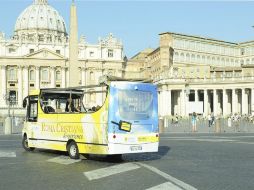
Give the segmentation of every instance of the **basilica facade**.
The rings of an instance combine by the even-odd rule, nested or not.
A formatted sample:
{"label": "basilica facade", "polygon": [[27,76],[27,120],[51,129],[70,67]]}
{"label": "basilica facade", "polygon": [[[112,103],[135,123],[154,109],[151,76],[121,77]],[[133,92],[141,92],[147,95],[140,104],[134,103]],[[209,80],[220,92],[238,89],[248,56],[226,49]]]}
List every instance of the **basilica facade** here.
{"label": "basilica facade", "polygon": [[[16,112],[22,111],[22,101],[32,90],[42,88],[64,88],[69,86],[69,60],[69,40],[69,36],[66,29],[66,25],[64,20],[57,10],[50,6],[47,0],[34,0],[31,5],[24,10],[17,19],[14,30],[13,36],[8,40],[3,32],[0,33],[0,113],[5,114],[10,101],[11,107],[15,108]],[[106,74],[114,75],[119,77],[123,77],[125,64],[124,59],[122,42],[110,33],[107,37],[98,39],[98,44],[89,44],[83,35],[78,40],[78,64],[79,72],[71,75],[78,75],[79,81],[77,85],[89,85],[98,83],[99,76]],[[96,101],[96,95],[91,93],[86,100],[86,104]]]}

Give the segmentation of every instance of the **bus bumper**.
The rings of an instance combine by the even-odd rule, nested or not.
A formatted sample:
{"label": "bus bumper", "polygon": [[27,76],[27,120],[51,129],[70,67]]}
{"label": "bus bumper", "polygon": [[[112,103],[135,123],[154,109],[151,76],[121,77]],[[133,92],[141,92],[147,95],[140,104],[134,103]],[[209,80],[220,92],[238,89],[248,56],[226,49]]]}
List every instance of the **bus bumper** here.
{"label": "bus bumper", "polygon": [[153,152],[158,152],[159,142],[153,142],[153,143],[135,144],[123,144],[109,143],[108,146],[108,154],[121,154],[136,153]]}

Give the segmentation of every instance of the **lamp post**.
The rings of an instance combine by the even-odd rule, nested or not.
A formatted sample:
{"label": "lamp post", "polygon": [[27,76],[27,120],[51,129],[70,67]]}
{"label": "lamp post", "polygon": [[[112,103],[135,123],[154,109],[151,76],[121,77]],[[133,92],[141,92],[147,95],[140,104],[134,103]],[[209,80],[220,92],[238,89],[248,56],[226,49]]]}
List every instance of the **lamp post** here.
{"label": "lamp post", "polygon": [[185,112],[187,116],[190,114],[186,112],[188,112],[187,105],[189,102],[190,88],[188,82],[185,86],[185,92],[187,100],[185,104]]}
{"label": "lamp post", "polygon": [[8,117],[6,117],[4,127],[4,132],[7,136],[8,135],[12,133],[12,120],[10,114],[10,107],[12,104],[13,106],[16,101],[15,99],[17,98],[14,96],[9,95],[11,94],[7,95],[8,94],[4,95],[4,99],[8,102]]}

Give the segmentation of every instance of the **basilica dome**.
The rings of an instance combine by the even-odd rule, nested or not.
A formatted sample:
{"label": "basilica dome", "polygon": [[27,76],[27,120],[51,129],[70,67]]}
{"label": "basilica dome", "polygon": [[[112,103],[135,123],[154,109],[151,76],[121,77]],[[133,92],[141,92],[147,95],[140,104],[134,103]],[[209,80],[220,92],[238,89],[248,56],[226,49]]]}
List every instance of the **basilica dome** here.
{"label": "basilica dome", "polygon": [[34,0],[33,4],[28,7],[21,13],[16,22],[14,32],[16,36],[27,35],[36,34],[40,33],[44,35],[67,36],[66,27],[63,17],[58,13],[59,12],[49,5],[47,0]]}

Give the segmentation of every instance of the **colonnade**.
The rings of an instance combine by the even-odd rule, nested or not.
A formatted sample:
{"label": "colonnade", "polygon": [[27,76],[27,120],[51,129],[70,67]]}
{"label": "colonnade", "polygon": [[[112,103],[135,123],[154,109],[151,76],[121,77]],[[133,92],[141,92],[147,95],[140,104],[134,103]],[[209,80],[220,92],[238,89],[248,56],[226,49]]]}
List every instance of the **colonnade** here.
{"label": "colonnade", "polygon": [[198,106],[202,105],[202,113],[198,113],[206,116],[210,113],[217,115],[226,116],[237,113],[243,115],[248,114],[254,115],[254,90],[253,86],[240,88],[238,87],[230,88],[226,88],[221,84],[222,88],[214,88],[206,88],[202,89],[198,88],[190,88],[190,90],[186,90],[185,88],[181,88],[177,89],[169,88],[169,85],[164,85],[160,88],[158,96],[159,94],[159,116],[177,115],[186,116],[190,114],[190,110],[196,109],[188,106]]}
{"label": "colonnade", "polygon": [[[8,96],[9,91],[12,90],[16,91],[17,101],[17,105],[18,107],[22,107],[23,98],[24,98],[28,95],[30,90],[39,89],[42,87],[55,88],[56,86],[56,71],[57,67],[49,67],[49,71],[48,76],[50,76],[47,82],[41,80],[40,73],[42,68],[46,68],[44,67],[33,67],[35,71],[35,80],[30,81],[29,75],[30,67],[28,66],[20,66],[16,67],[17,75],[16,74],[16,79],[15,81],[11,80],[9,82],[7,75],[7,71],[8,67],[3,65],[2,64],[0,74],[1,72],[0,82],[1,86],[0,91],[0,107],[4,108],[8,106],[7,103],[6,99]],[[68,78],[68,71],[66,67],[62,67],[61,70],[61,86],[62,88],[66,87]],[[34,84],[34,86],[29,86],[30,82]],[[12,86],[8,83],[11,83],[16,84]]]}

